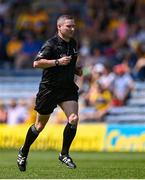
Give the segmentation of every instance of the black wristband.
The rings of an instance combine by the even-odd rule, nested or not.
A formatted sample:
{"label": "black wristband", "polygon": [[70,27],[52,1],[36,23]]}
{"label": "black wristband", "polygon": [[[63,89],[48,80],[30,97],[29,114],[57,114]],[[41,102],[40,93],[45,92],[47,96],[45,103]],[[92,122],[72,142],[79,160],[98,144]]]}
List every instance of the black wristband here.
{"label": "black wristband", "polygon": [[58,66],[59,66],[59,60],[57,58],[55,61],[55,65]]}

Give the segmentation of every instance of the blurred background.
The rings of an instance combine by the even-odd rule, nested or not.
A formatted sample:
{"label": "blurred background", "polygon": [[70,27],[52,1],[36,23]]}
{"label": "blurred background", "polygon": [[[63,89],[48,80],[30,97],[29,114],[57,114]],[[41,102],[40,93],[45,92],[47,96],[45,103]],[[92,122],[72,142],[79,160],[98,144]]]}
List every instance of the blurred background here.
{"label": "blurred background", "polygon": [[[145,0],[103,0],[99,1],[93,0],[32,0],[0,0],[0,138],[1,140],[0,147],[16,148],[22,143],[29,125],[35,122],[36,112],[33,110],[35,102],[35,96],[37,92],[41,76],[41,70],[32,68],[33,61],[42,44],[50,37],[55,34],[57,17],[62,14],[71,14],[75,17],[77,27],[75,36],[78,42],[79,54],[79,63],[83,68],[83,77],[76,78],[76,82],[80,88],[79,93],[80,98],[79,103],[80,107],[79,109],[80,123],[77,137],[72,149],[77,150],[95,150],[100,151],[104,150],[113,151],[145,151],[144,142],[145,144],[145,9]],[[51,128],[48,127],[48,132],[44,132],[41,137],[41,142],[35,144],[34,148],[42,149],[46,148],[57,149],[58,147],[59,136],[54,137],[52,129],[62,127],[67,121],[65,116],[59,107],[52,114],[49,124]],[[45,138],[50,135],[49,139]],[[54,142],[54,138],[56,143],[47,143]]]}

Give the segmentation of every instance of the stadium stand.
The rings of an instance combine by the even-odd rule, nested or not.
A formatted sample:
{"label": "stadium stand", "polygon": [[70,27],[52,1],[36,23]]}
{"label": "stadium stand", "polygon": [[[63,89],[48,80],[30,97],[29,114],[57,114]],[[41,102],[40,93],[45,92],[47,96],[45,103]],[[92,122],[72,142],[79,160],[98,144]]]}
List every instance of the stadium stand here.
{"label": "stadium stand", "polygon": [[33,97],[36,93],[38,89],[38,86],[40,79],[39,77],[35,77],[31,76],[27,77],[14,77],[10,76],[12,77],[0,77],[0,99],[5,103],[10,103],[8,102],[12,99],[17,99],[15,100],[22,99],[28,99],[29,101],[29,98]]}
{"label": "stadium stand", "polygon": [[[76,81],[80,88],[80,112],[87,112],[92,113],[90,122],[103,122],[105,121],[109,123],[115,122],[120,123],[133,123],[137,122],[144,123],[145,121],[144,115],[145,99],[145,20],[144,22],[145,13],[144,9],[145,5],[145,1],[141,0],[137,1],[133,0],[128,1],[124,0],[107,0],[98,1],[92,0],[75,0],[71,1],[57,0],[34,0],[9,0],[1,0],[0,3],[0,85],[0,104],[4,104],[7,110],[9,107],[9,102],[13,99],[19,101],[19,99],[25,99],[29,104],[31,100],[35,95],[38,89],[41,71],[32,69],[32,62],[41,44],[54,33],[56,29],[54,25],[57,17],[61,14],[72,14],[76,17],[77,27],[76,36],[78,40],[78,45],[80,52],[79,62],[82,66],[84,76]],[[116,93],[113,88],[113,85],[116,75],[113,69],[118,64],[124,65],[126,73],[130,75],[133,81],[134,86],[123,100],[121,99],[116,99]],[[105,69],[97,69],[95,75],[93,70],[96,64],[102,64]],[[107,91],[97,90],[96,84],[101,86]],[[96,113],[100,113],[99,118],[98,118]],[[58,122],[64,122],[62,119]],[[114,104],[110,102],[114,100]],[[104,109],[96,109],[99,107]],[[84,117],[82,113],[80,117]],[[97,97],[97,96],[102,97],[102,99]],[[87,122],[90,120],[84,121],[81,122]]]}
{"label": "stadium stand", "polygon": [[135,85],[134,89],[131,94],[131,97],[127,102],[126,106],[116,107],[111,108],[108,113],[110,114],[105,117],[105,121],[109,123],[113,122],[118,123],[123,123],[127,122],[132,123],[145,123],[145,84],[141,82],[136,82]]}

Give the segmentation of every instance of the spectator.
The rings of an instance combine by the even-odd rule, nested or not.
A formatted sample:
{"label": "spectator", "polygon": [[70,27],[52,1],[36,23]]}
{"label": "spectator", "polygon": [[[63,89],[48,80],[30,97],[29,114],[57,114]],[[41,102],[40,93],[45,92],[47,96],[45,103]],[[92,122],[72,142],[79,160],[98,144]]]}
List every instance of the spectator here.
{"label": "spectator", "polygon": [[43,9],[40,7],[33,7],[33,9],[31,10],[33,14],[32,19],[32,23],[31,25],[33,26],[33,30],[36,34],[41,35],[43,32],[44,34],[46,30],[47,30],[49,22],[49,18],[47,12]]}
{"label": "spectator", "polygon": [[137,51],[138,55],[138,58],[135,66],[133,70],[133,75],[135,79],[135,80],[144,81],[145,81],[145,51],[143,45],[144,44],[140,45],[142,44],[138,45]]}
{"label": "spectator", "polygon": [[0,125],[2,123],[6,123],[7,121],[7,113],[5,105],[4,106],[3,102],[0,101]]}
{"label": "spectator", "polygon": [[8,2],[5,2],[5,0],[0,0],[0,15],[6,16],[9,10],[9,6]]}
{"label": "spectator", "polygon": [[20,52],[22,48],[23,44],[21,40],[19,39],[17,34],[15,34],[11,36],[10,40],[7,44],[6,48],[7,52],[7,54],[11,62],[13,68],[16,68],[14,66],[14,62],[16,58]]}
{"label": "spectator", "polygon": [[31,10],[29,6],[27,7],[25,7],[25,6],[21,8],[21,11],[18,15],[16,19],[16,29],[21,32],[23,32],[27,31],[32,30],[33,26],[32,18],[32,14]]}
{"label": "spectator", "polygon": [[132,91],[134,86],[134,82],[131,76],[127,71],[128,68],[123,64],[119,64],[114,67],[115,77],[114,81],[113,82],[112,90],[113,96],[113,100],[112,102],[114,106],[120,106],[125,105],[126,102],[130,96],[131,91]]}
{"label": "spectator", "polygon": [[36,111],[34,110],[35,102],[35,98],[32,98],[30,102],[30,103],[27,104],[28,114],[28,115],[25,121],[26,124],[33,124],[35,122],[36,116]]}
{"label": "spectator", "polygon": [[9,42],[11,35],[11,27],[9,26],[5,26],[0,34],[0,65],[4,68],[10,67],[9,66],[9,58],[6,51],[6,47],[8,42]]}
{"label": "spectator", "polygon": [[111,108],[112,104],[112,96],[109,90],[108,90],[102,86],[103,85],[99,83],[99,81],[96,83],[94,83],[87,95],[87,97],[89,102],[89,106],[85,107],[84,107],[82,111],[80,111],[80,116],[81,122],[95,122],[100,121],[100,122],[104,120],[104,117],[107,113],[110,108]]}
{"label": "spectator", "polygon": [[8,113],[7,122],[10,126],[11,125],[23,123],[26,119],[28,114],[27,115],[27,110],[25,106],[25,104],[17,104],[16,100],[12,99],[14,100],[11,100],[9,107],[8,105],[8,111],[7,109]]}
{"label": "spectator", "polygon": [[28,68],[32,68],[32,63],[35,56],[40,48],[42,44],[41,41],[39,41],[35,40],[33,34],[31,33],[25,33],[25,39],[23,43],[23,45],[21,51],[18,55],[16,59],[15,60],[15,65],[16,69]]}
{"label": "spectator", "polygon": [[99,80],[99,82],[102,86],[103,87],[106,89],[111,90],[112,83],[114,80],[114,74],[110,69],[108,66],[101,64],[96,64],[93,69],[94,73],[93,77],[96,73],[96,81]]}
{"label": "spectator", "polygon": [[143,58],[139,58],[134,69],[134,73],[136,73],[136,78],[135,76],[136,80],[143,81],[145,81],[145,57],[141,57]]}

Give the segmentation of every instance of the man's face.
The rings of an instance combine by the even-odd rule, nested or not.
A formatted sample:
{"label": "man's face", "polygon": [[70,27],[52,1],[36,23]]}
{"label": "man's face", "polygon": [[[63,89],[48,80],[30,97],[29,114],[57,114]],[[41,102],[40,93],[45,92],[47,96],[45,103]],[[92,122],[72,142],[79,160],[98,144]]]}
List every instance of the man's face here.
{"label": "man's face", "polygon": [[73,19],[66,19],[64,22],[64,23],[58,25],[58,30],[62,35],[63,36],[67,38],[69,38],[73,37],[73,36],[75,29],[75,23]]}

